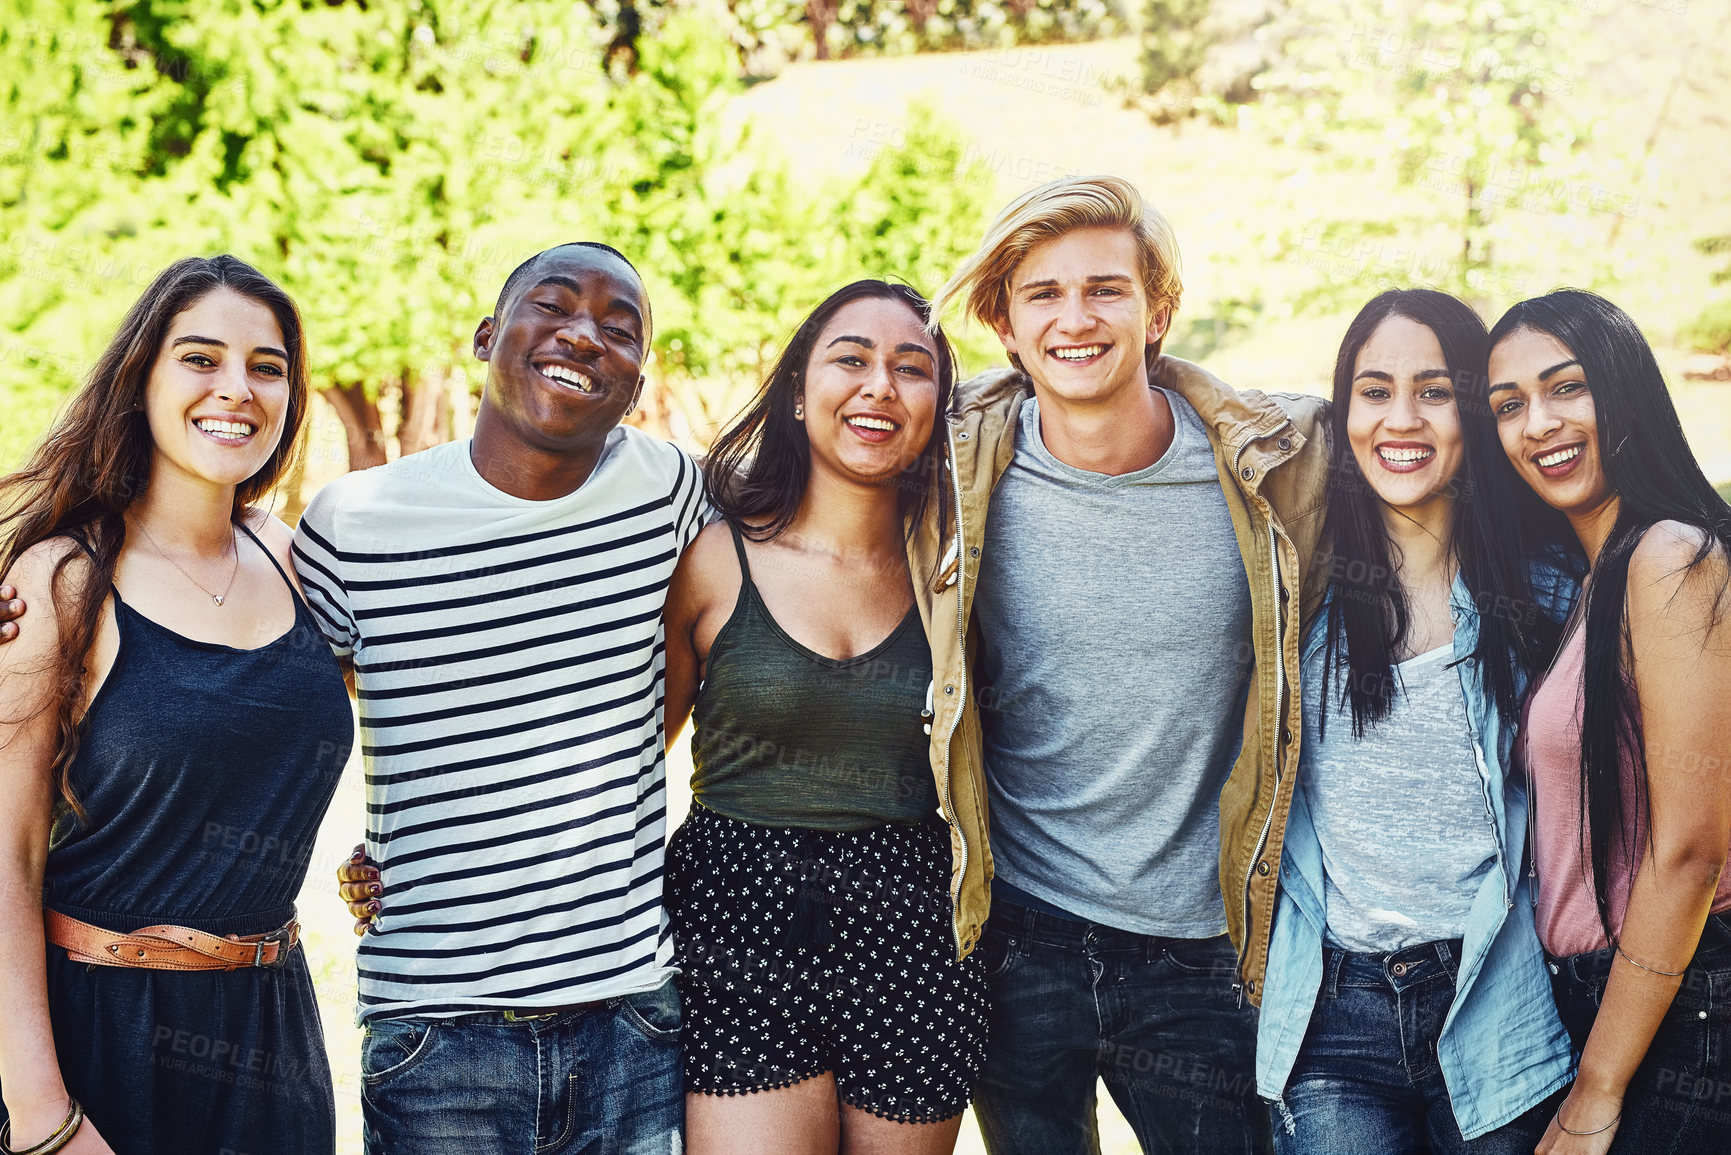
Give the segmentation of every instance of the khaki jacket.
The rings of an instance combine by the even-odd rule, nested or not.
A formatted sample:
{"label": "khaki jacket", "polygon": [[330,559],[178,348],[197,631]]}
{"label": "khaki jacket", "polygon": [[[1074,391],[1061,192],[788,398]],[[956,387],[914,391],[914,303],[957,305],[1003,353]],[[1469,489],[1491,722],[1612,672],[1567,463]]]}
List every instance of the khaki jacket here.
{"label": "khaki jacket", "polygon": [[[1222,792],[1220,874],[1230,935],[1239,952],[1241,981],[1253,1002],[1260,1003],[1286,818],[1292,799],[1300,726],[1300,695],[1296,693],[1301,615],[1322,591],[1300,580],[1311,572],[1325,507],[1327,457],[1322,398],[1235,391],[1195,364],[1163,355],[1150,364],[1151,380],[1189,400],[1207,427],[1251,588],[1254,661],[1241,752]],[[959,386],[947,417],[951,517],[941,526],[933,509],[909,541],[917,603],[931,643],[934,673],[930,704],[931,762],[952,844],[951,896],[958,953],[964,957],[979,941],[990,907],[991,858],[980,723],[969,671],[971,615],[990,495],[1013,458],[1019,405],[1033,390],[1023,373],[1008,368],[988,371]]]}

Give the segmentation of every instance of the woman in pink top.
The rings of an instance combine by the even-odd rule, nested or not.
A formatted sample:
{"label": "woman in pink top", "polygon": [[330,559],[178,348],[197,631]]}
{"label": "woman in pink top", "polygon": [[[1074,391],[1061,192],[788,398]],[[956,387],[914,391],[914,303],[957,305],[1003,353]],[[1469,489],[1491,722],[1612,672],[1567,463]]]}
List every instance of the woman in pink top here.
{"label": "woman in pink top", "polygon": [[1542,1155],[1624,1152],[1731,1152],[1731,879],[1726,872],[1731,822],[1731,508],[1713,491],[1689,449],[1655,358],[1631,318],[1591,293],[1563,290],[1516,305],[1491,331],[1489,395],[1505,451],[1520,476],[1545,503],[1566,517],[1591,563],[1584,593],[1562,651],[1529,698],[1524,743],[1533,780],[1539,935],[1550,958],[1559,1010],[1581,1052],[1577,1079],[1537,1150]]}

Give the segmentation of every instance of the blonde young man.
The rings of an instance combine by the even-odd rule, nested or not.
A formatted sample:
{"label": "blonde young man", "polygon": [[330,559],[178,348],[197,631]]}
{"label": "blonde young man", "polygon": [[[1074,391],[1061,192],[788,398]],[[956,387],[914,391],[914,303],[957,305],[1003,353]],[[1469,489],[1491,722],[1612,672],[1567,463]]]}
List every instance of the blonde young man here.
{"label": "blonde young man", "polygon": [[990,842],[957,877],[961,909],[991,880],[992,910],[980,945],[992,980],[990,1038],[974,1105],[991,1155],[1060,1155],[1098,1151],[1093,1098],[1101,1076],[1148,1152],[1249,1152],[1268,1148],[1268,1115],[1253,1091],[1255,1024],[1300,727],[1295,683],[1301,590],[1322,519],[1326,462],[1318,398],[1238,393],[1195,365],[1159,353],[1181,293],[1176,245],[1167,222],[1123,179],[1099,177],[1052,182],[1010,203],[937,302],[964,300],[971,315],[998,332],[1014,368],[985,373],[960,387],[949,420],[957,505],[955,533],[916,538],[932,554],[954,549],[950,590],[926,603],[933,614],[955,597],[956,644],[935,649],[933,740],[957,777],[984,775],[957,795],[989,798]]}

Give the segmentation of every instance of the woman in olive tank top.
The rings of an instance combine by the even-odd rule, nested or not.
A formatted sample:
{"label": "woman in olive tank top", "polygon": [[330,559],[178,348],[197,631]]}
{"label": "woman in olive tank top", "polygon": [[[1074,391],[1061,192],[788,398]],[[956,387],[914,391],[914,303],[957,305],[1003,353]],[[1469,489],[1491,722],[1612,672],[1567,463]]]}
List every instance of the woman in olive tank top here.
{"label": "woman in olive tank top", "polygon": [[951,932],[949,838],[940,820],[926,728],[933,662],[915,602],[905,537],[931,504],[943,502],[943,413],[953,384],[953,356],[922,298],[904,287],[863,280],[833,294],[802,323],[754,404],[717,442],[708,464],[709,491],[725,519],[705,529],[679,562],[666,607],[668,736],[693,712],[694,809],[669,846],[668,897],[684,1000],[688,1150],[697,1155],[761,1150],[769,1134],[794,1149],[950,1152],[983,1055],[987,990],[978,955],[958,961]]}
{"label": "woman in olive tank top", "polygon": [[0,1149],[88,1155],[177,1155],[226,1151],[310,1155],[335,1150],[333,1088],[310,972],[299,944],[293,901],[351,744],[353,723],[340,671],[289,574],[290,529],[259,508],[286,470],[309,395],[301,325],[293,303],[278,286],[233,256],[182,259],[160,274],[132,309],[86,384],[25,469],[0,481],[0,573],[34,609],[0,660]]}

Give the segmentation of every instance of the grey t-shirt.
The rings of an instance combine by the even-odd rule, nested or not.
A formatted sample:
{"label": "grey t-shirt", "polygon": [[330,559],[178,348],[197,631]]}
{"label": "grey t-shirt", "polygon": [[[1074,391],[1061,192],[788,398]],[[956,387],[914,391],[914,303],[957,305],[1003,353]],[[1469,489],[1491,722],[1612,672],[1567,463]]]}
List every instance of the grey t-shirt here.
{"label": "grey t-shirt", "polygon": [[[1459,676],[1450,666],[1452,643],[1397,664],[1397,691],[1391,712],[1354,739],[1350,711],[1338,697],[1346,670],[1336,668],[1326,727],[1319,726],[1319,710],[1306,708],[1299,782],[1320,842],[1324,867],[1327,938],[1339,947],[1352,952],[1379,953],[1461,936],[1485,873],[1495,867],[1496,836],[1473,751]],[[1321,686],[1323,647],[1317,647],[1303,669],[1304,686]]]}
{"label": "grey t-shirt", "polygon": [[1078,918],[1142,934],[1198,938],[1224,933],[1224,905],[1218,881],[1219,793],[1238,751],[1251,653],[1251,608],[1248,581],[1203,422],[1183,397],[1162,389],[1175,417],[1175,440],[1158,462],[1133,474],[1110,476],[1072,468],[1053,457],[1042,442],[1037,401],[1023,404],[1013,461],[992,494],[975,606],[982,645],[978,669],[996,877]]}

